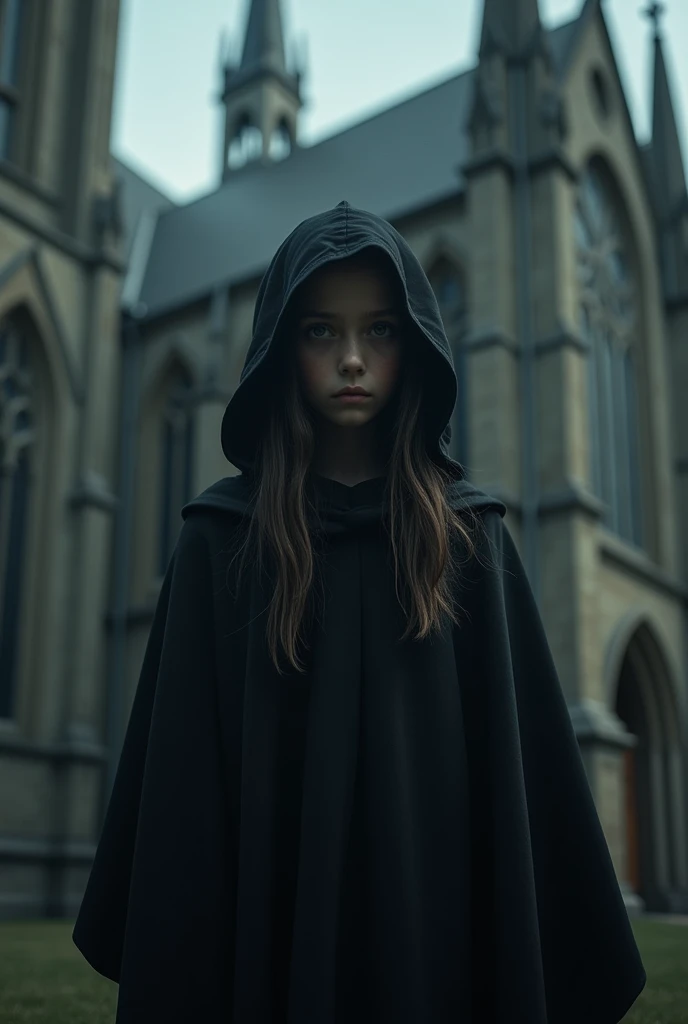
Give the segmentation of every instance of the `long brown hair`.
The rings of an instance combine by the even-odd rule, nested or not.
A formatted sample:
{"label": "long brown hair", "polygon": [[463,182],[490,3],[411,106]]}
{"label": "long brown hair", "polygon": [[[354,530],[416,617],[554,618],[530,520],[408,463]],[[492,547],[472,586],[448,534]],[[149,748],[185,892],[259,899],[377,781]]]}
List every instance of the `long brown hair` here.
{"label": "long brown hair", "polygon": [[[455,511],[448,502],[445,490],[451,474],[432,461],[423,438],[422,409],[423,377],[420,366],[407,349],[396,401],[379,415],[392,420],[386,478],[385,525],[390,538],[394,562],[396,595],[408,619],[402,641],[414,633],[417,641],[440,629],[445,616],[461,624],[454,599],[459,563],[452,556],[456,539],[469,559],[478,554],[473,532],[483,527],[480,517],[468,507]],[[314,425],[301,391],[292,361],[281,368],[282,399],[270,402],[266,425],[258,447],[252,499],[253,512],[243,548],[242,571],[250,554],[257,555],[258,573],[272,570],[272,592],[267,627],[267,647],[279,674],[279,647],[295,671],[306,671],[296,652],[300,644],[309,647],[304,632],[310,600],[317,579],[316,558],[307,519],[308,494],[307,480],[314,449]],[[400,593],[400,585],[409,607]]]}

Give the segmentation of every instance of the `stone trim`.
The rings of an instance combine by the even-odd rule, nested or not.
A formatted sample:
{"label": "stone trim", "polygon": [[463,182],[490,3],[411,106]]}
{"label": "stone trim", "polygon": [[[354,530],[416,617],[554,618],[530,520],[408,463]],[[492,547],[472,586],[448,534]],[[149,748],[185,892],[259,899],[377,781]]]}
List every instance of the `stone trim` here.
{"label": "stone trim", "polygon": [[125,260],[109,256],[104,251],[90,247],[60,231],[43,224],[31,217],[27,216],[14,206],[0,199],[0,216],[17,225],[34,237],[38,238],[74,259],[88,266],[95,268],[106,267],[119,275],[123,275],[126,269]]}
{"label": "stone trim", "polygon": [[74,738],[64,742],[55,744],[49,744],[32,741],[18,735],[0,735],[0,755],[59,763],[67,762],[98,765],[104,763],[107,759],[107,752],[105,746],[95,741]]}
{"label": "stone trim", "polygon": [[[537,506],[537,514],[539,519],[566,511],[577,511],[598,519],[604,511],[604,504],[593,494],[576,482],[570,482],[568,486],[557,491],[552,491],[542,496]],[[504,488],[499,484],[490,485],[481,483],[480,488],[490,495],[503,502],[509,511],[519,516],[523,516],[523,501],[513,492]]]}
{"label": "stone trim", "polygon": [[521,354],[521,349],[514,337],[496,328],[472,329],[467,332],[462,341],[463,347],[471,351],[497,346],[503,347],[519,359]]}
{"label": "stone trim", "polygon": [[60,841],[43,838],[28,839],[5,837],[0,837],[0,862],[58,864],[90,864],[94,858],[96,847],[92,842],[76,841]]}
{"label": "stone trim", "polygon": [[223,103],[229,98],[241,97],[242,92],[246,91],[249,86],[272,79],[280,83],[286,91],[300,100],[299,83],[298,77],[276,67],[260,65],[248,68],[232,68],[220,98]]}
{"label": "stone trim", "polygon": [[500,147],[491,149],[487,152],[473,157],[459,168],[461,173],[466,181],[479,174],[496,167],[506,171],[513,181],[516,172],[514,159],[507,151]]}
{"label": "stone trim", "polygon": [[155,604],[143,604],[129,607],[123,614],[117,614],[111,611],[105,613],[103,621],[107,630],[113,630],[117,624],[122,623],[128,628],[132,626],[144,624],[151,624],[153,620],[155,612]]}
{"label": "stone trim", "polygon": [[522,516],[522,504],[515,493],[505,488],[499,484],[490,485],[481,483],[479,486],[481,490],[500,501],[507,507],[507,511]]}
{"label": "stone trim", "polygon": [[[0,920],[13,922],[18,920],[37,919],[44,919],[46,915],[45,910],[45,897],[42,892],[36,893],[16,893],[5,891],[0,894]],[[76,912],[70,916],[76,917]]]}
{"label": "stone trim", "polygon": [[634,550],[625,541],[601,526],[603,532],[599,545],[599,550],[603,559],[625,569],[645,583],[649,583],[662,592],[680,600],[688,605],[688,587],[649,560],[648,556],[643,552]]}
{"label": "stone trim", "polygon": [[48,189],[9,160],[0,158],[0,175],[10,180],[42,201],[58,209],[62,208],[63,204],[60,194]]}
{"label": "stone trim", "polygon": [[[505,348],[520,358],[523,348],[515,337],[495,328],[468,330],[461,344],[466,348],[471,350],[484,348],[497,345]],[[588,341],[571,330],[563,329],[561,331],[538,340],[534,344],[534,350],[537,357],[548,354],[552,351],[569,347],[585,356],[590,354],[591,347]]]}
{"label": "stone trim", "polygon": [[[511,154],[501,147],[491,149],[483,154],[474,156],[465,164],[459,168],[467,182],[472,177],[494,167],[502,167],[511,177],[515,177],[515,161]],[[553,168],[561,170],[574,185],[579,179],[580,173],[560,148],[551,148],[533,157],[528,161],[527,168],[532,178]]]}
{"label": "stone trim", "polygon": [[212,384],[206,384],[197,389],[190,404],[194,407],[207,402],[217,402],[223,405],[227,405],[232,396],[232,392],[223,390],[222,388],[215,386]]}
{"label": "stone trim", "polygon": [[553,350],[569,347],[586,356],[590,355],[591,347],[589,342],[581,336],[567,329],[564,329],[559,332],[543,338],[535,342],[534,348],[537,356],[547,354]]}
{"label": "stone trim", "polygon": [[686,291],[682,294],[676,295],[665,299],[665,304],[667,311],[673,314],[674,313],[688,307],[688,291]]}
{"label": "stone trim", "polygon": [[548,492],[542,495],[538,503],[537,511],[539,518],[568,511],[574,511],[581,512],[593,518],[598,519],[603,515],[605,507],[604,503],[582,485],[575,481],[569,481],[567,485],[559,490]]}
{"label": "stone trim", "polygon": [[91,470],[86,470],[68,499],[68,506],[75,511],[87,507],[96,508],[106,512],[113,512],[120,506],[120,500],[108,488],[105,480],[102,475]]}
{"label": "stone trim", "polygon": [[622,721],[601,702],[586,698],[568,704],[569,713],[578,742],[588,743],[605,744],[611,747],[623,749],[636,747],[638,742],[637,737],[628,731]]}
{"label": "stone trim", "polygon": [[[81,408],[85,402],[84,382],[73,358],[64,333],[62,321],[53,300],[52,290],[44,272],[41,257],[37,246],[31,245],[12,256],[0,269],[0,289],[4,289],[14,277],[27,266],[33,274],[38,298],[43,302],[65,371],[75,404]],[[28,306],[34,328],[38,329],[33,316],[32,302]]]}
{"label": "stone trim", "polygon": [[574,184],[578,182],[580,175],[578,171],[562,150],[558,148],[552,148],[537,155],[530,160],[528,165],[532,175],[535,176],[553,168],[563,171],[570,181]]}

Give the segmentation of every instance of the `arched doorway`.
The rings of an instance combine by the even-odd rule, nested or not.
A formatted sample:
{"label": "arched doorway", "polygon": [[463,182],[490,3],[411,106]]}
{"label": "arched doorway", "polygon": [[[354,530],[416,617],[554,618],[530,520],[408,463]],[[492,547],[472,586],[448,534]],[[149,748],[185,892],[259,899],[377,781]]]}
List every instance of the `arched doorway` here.
{"label": "arched doorway", "polygon": [[636,628],[627,644],[618,672],[615,711],[626,727],[637,738],[636,746],[625,751],[623,769],[626,848],[626,881],[651,912],[686,912],[688,908],[688,860],[686,826],[685,752],[680,712],[667,664],[653,630],[646,622]]}

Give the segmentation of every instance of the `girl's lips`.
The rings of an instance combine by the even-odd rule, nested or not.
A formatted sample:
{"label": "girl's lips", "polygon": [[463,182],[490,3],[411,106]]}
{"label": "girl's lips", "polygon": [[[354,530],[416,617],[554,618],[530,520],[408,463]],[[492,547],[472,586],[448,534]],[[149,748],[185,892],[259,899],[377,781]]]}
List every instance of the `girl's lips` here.
{"label": "girl's lips", "polygon": [[336,395],[335,397],[337,400],[344,401],[349,403],[365,401],[372,396],[368,395],[345,393],[344,394]]}

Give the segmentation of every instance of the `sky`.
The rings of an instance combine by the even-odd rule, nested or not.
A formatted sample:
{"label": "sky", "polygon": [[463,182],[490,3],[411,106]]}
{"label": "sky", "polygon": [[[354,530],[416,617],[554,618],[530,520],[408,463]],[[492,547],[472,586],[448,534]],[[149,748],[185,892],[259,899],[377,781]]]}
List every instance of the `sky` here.
{"label": "sky", "polygon": [[[218,187],[220,178],[222,138],[219,57],[223,32],[230,50],[238,59],[250,0],[122,0],[112,131],[112,152],[176,202],[185,203]],[[307,64],[303,81],[306,103],[300,114],[299,141],[309,145],[391,106],[475,64],[483,0],[281,0],[288,67],[292,70],[297,54]],[[652,31],[642,12],[647,0],[603,0],[604,11],[636,131],[641,143],[649,137],[651,125]],[[680,59],[688,47],[688,0],[667,0],[662,23],[668,72],[675,103],[685,163],[688,168],[688,61]],[[578,15],[584,0],[540,0],[541,17],[549,28]]]}

